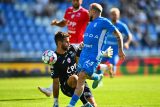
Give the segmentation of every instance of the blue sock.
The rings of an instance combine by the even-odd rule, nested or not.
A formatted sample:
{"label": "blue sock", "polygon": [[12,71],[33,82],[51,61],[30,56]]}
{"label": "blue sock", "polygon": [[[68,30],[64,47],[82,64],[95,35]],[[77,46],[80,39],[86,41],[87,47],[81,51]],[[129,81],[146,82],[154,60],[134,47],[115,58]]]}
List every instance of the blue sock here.
{"label": "blue sock", "polygon": [[93,73],[91,77],[92,80],[99,80],[100,78],[99,74],[95,73]]}
{"label": "blue sock", "polygon": [[103,74],[103,71],[101,70],[97,70],[97,74]]}
{"label": "blue sock", "polygon": [[79,99],[80,97],[78,95],[74,94],[71,99],[70,104],[70,105],[75,106],[75,105]]}

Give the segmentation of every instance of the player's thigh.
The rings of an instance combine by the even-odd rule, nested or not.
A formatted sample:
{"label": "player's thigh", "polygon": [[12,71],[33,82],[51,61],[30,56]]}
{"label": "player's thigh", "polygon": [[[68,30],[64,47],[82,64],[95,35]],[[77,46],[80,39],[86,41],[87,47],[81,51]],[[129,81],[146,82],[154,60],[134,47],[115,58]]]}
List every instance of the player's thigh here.
{"label": "player's thigh", "polygon": [[90,59],[86,60],[83,65],[82,69],[84,69],[82,70],[86,72],[85,73],[89,76],[91,76],[95,71],[99,63],[99,61],[93,59],[93,61],[90,57]]}
{"label": "player's thigh", "polygon": [[72,96],[74,93],[75,88],[71,88],[67,83],[67,81],[65,81],[64,84],[61,85],[61,90],[63,94],[69,97],[73,97]]}
{"label": "player's thigh", "polygon": [[76,75],[72,75],[68,78],[67,83],[71,88],[75,88],[77,84],[78,76]]}
{"label": "player's thigh", "polygon": [[82,71],[82,68],[84,63],[86,59],[85,57],[80,57],[77,65],[77,70],[78,72]]}

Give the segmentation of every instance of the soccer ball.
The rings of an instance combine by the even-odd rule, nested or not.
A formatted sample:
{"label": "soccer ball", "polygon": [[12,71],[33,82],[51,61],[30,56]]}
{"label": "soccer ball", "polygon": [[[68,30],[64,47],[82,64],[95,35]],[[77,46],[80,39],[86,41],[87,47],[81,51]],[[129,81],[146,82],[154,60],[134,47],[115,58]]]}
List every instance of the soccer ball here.
{"label": "soccer ball", "polygon": [[57,60],[57,56],[55,52],[51,50],[47,50],[43,53],[42,57],[42,61],[46,64],[51,65],[55,64]]}

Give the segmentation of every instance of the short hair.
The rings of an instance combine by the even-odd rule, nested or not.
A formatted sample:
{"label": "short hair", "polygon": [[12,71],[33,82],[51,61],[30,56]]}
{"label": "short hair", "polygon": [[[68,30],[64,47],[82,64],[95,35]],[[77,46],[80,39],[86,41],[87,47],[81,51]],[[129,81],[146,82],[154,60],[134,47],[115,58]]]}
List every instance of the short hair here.
{"label": "short hair", "polygon": [[111,8],[110,11],[110,13],[115,12],[116,12],[117,15],[120,15],[120,10],[117,8]]}
{"label": "short hair", "polygon": [[96,3],[93,3],[89,6],[91,6],[91,8],[100,12],[104,11],[103,10],[102,6],[100,4]]}
{"label": "short hair", "polygon": [[68,37],[69,37],[71,36],[67,33],[65,33],[63,32],[59,31],[55,33],[55,42],[57,46],[58,42],[59,41],[63,42],[64,39]]}

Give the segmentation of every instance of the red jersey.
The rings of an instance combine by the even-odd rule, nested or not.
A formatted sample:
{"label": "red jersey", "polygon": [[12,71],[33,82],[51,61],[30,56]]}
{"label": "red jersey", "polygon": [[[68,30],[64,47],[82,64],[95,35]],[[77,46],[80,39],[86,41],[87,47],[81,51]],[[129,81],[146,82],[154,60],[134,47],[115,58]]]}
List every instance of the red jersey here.
{"label": "red jersey", "polygon": [[70,43],[76,43],[74,44],[81,43],[83,40],[83,35],[85,31],[87,25],[89,21],[89,15],[87,10],[81,7],[76,11],[73,11],[73,7],[69,7],[66,11],[64,17],[64,18],[67,22],[68,32],[71,36],[70,41]]}

